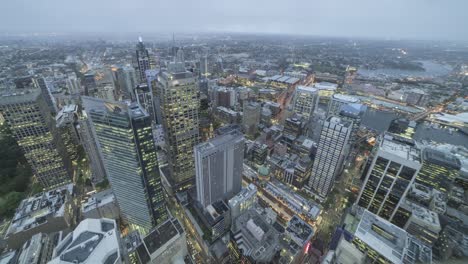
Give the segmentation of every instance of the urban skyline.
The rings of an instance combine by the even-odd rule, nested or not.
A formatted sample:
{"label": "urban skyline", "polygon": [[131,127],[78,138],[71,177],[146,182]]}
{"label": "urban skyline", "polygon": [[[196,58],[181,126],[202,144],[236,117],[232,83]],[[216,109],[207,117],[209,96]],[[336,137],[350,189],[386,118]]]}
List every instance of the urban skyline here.
{"label": "urban skyline", "polygon": [[1,22],[11,16],[10,8],[25,7],[15,14],[30,14],[13,25],[0,23],[0,229],[0,264],[86,263],[129,264],[161,263],[165,264],[258,263],[287,264],[381,263],[465,263],[468,257],[468,46],[453,40],[463,40],[463,3],[457,0],[442,4],[437,1],[417,0],[413,2],[356,0],[302,1],[215,2],[210,0],[166,2],[86,2],[73,5],[55,0],[39,3],[3,3]]}

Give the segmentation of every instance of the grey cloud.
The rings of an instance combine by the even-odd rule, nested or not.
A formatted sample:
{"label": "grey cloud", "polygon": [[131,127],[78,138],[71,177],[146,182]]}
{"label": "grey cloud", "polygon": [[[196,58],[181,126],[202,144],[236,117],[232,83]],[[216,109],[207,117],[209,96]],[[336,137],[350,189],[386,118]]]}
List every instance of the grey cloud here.
{"label": "grey cloud", "polygon": [[16,33],[21,32],[122,32],[220,32],[225,31],[258,33],[262,32],[273,33],[357,37],[435,39],[468,40],[468,17],[463,12],[468,9],[468,1],[462,0],[288,0],[230,0],[124,0],[0,0],[0,32]]}

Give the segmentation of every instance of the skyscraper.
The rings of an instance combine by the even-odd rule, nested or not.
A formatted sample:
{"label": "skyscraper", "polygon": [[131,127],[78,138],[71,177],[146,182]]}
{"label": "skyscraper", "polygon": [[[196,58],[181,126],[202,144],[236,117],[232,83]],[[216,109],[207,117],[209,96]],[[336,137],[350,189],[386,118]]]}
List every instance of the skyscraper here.
{"label": "skyscraper", "polygon": [[337,117],[329,117],[324,123],[320,135],[317,151],[312,170],[311,176],[309,180],[309,186],[314,193],[318,195],[320,199],[325,199],[333,186],[335,178],[341,171],[343,167],[343,161],[349,147],[348,142],[352,127],[352,123],[344,121]]}
{"label": "skyscraper", "polygon": [[240,191],[241,187],[243,162],[244,156],[244,136],[237,130],[233,130],[232,132],[218,136],[204,143],[197,145],[194,150],[195,154],[196,179],[197,197],[198,200],[204,208],[216,201],[223,199],[230,199]]}
{"label": "skyscraper", "polygon": [[83,97],[83,105],[90,119],[98,150],[101,157],[110,183],[124,218],[132,228],[138,230],[144,234],[152,228],[167,219],[167,215],[153,139],[150,116],[138,105],[132,105],[88,97]]}
{"label": "skyscraper", "polygon": [[126,99],[130,99],[134,96],[133,94],[133,90],[136,86],[136,82],[137,83],[135,70],[133,67],[129,66],[125,66],[118,68],[116,73],[117,77],[117,82],[119,87],[119,91],[121,92],[123,97]]}
{"label": "skyscraper", "polygon": [[38,87],[41,89],[41,93],[44,95],[43,97],[48,105],[52,112],[56,113],[58,110],[56,104],[53,99],[50,88],[51,84],[46,79],[42,77],[37,77],[39,78],[34,78],[33,80],[35,83],[36,87]]}
{"label": "skyscraper", "polygon": [[296,89],[293,100],[293,112],[304,116],[306,120],[309,120],[312,116],[317,106],[319,99],[318,89],[312,87],[304,86],[298,86]]}
{"label": "skyscraper", "polygon": [[150,85],[143,83],[138,85],[137,85],[134,90],[135,96],[138,104],[141,105],[150,116],[152,122],[155,123],[156,121],[156,116],[154,104],[153,95],[152,89]]}
{"label": "skyscraper", "polygon": [[379,142],[374,149],[372,154],[373,158],[369,166],[364,172],[366,176],[363,186],[357,200],[357,205],[401,227],[406,223],[406,217],[400,214],[398,210],[407,193],[414,181],[421,167],[420,151],[414,145],[413,141],[391,134],[386,134],[379,139]]}
{"label": "skyscraper", "polygon": [[53,110],[49,104],[51,100],[47,100],[48,93],[44,94],[40,89],[36,89],[18,90],[13,93],[5,94],[0,97],[0,109],[1,113],[7,122],[18,144],[21,148],[35,176],[41,185],[45,188],[52,188],[67,183],[71,182],[71,163],[61,138],[57,132],[52,114]]}
{"label": "skyscraper", "polygon": [[199,91],[197,83],[193,73],[186,71],[182,63],[171,63],[166,71],[162,71],[158,76],[158,90],[160,103],[162,124],[164,128],[165,132],[171,176],[168,179],[174,189],[178,189],[190,186],[194,183],[195,169],[193,154],[194,146],[198,144],[199,140],[199,117],[198,112],[200,103],[199,98]]}
{"label": "skyscraper", "polygon": [[258,126],[260,122],[261,109],[261,105],[259,103],[255,102],[244,102],[243,109],[243,128],[245,133],[251,136],[253,136],[257,133],[258,129]]}
{"label": "skyscraper", "polygon": [[145,72],[151,68],[150,65],[150,59],[148,51],[145,47],[143,43],[141,36],[137,45],[136,51],[136,55],[137,63],[139,74],[139,79],[140,83],[146,83],[146,77]]}

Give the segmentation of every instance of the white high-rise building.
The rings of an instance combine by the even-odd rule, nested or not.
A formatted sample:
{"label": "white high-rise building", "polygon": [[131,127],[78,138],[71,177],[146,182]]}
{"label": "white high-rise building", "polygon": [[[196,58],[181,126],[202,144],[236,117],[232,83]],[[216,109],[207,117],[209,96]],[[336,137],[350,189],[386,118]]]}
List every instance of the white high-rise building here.
{"label": "white high-rise building", "polygon": [[229,133],[218,136],[205,143],[200,144],[195,147],[196,186],[197,190],[197,199],[204,208],[219,200],[224,199],[229,199],[238,193],[241,189],[242,174],[244,153],[244,137],[239,131],[234,130]]}
{"label": "white high-rise building", "polygon": [[348,142],[353,123],[343,121],[337,117],[329,117],[324,123],[320,135],[317,152],[312,169],[312,174],[309,180],[309,186],[314,194],[318,195],[319,199],[325,199],[325,198],[332,188],[335,178],[341,171],[343,167],[343,161],[348,149]]}
{"label": "white high-rise building", "polygon": [[293,112],[302,115],[307,121],[311,118],[317,106],[319,99],[318,89],[313,87],[303,86],[298,86],[296,89],[293,100],[293,109],[292,107]]}

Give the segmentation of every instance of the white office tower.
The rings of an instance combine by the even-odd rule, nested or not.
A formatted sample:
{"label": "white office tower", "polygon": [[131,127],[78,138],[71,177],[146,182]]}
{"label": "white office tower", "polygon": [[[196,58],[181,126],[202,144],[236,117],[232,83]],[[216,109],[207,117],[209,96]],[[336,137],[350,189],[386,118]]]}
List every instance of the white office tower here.
{"label": "white office tower", "polygon": [[239,131],[234,130],[229,133],[218,136],[207,142],[197,145],[194,150],[195,154],[196,179],[197,195],[197,199],[204,208],[221,199],[230,199],[240,191],[241,187],[244,152],[244,137]]}
{"label": "white office tower", "polygon": [[362,207],[379,216],[401,227],[406,223],[407,218],[399,208],[407,193],[414,181],[421,167],[421,157],[420,150],[415,147],[413,141],[390,134],[385,134],[379,141],[372,153],[373,158],[369,168],[363,173],[367,173],[363,186],[357,200],[358,206]]}
{"label": "white office tower", "polygon": [[312,116],[317,106],[319,99],[318,89],[312,87],[306,86],[298,86],[296,89],[293,100],[293,112],[301,115],[306,118],[304,120],[309,120]]}
{"label": "white office tower", "polygon": [[334,94],[332,96],[328,106],[327,117],[334,116],[338,116],[342,110],[342,106],[349,104],[356,104],[360,102],[358,98],[352,96],[341,94]]}
{"label": "white office tower", "polygon": [[85,219],[76,227],[74,231],[68,234],[57,246],[54,250],[53,258],[48,264],[65,264],[74,263],[91,264],[98,263],[115,264],[124,263],[120,239],[120,233],[116,221],[109,219],[103,218],[101,219]]}
{"label": "white office tower", "polygon": [[352,123],[344,121],[337,117],[329,117],[324,123],[320,135],[317,152],[312,169],[312,174],[309,180],[309,186],[314,194],[318,195],[318,198],[324,200],[325,198],[332,188],[336,176],[342,171],[344,158],[346,155],[349,147],[348,142],[352,127]]}

